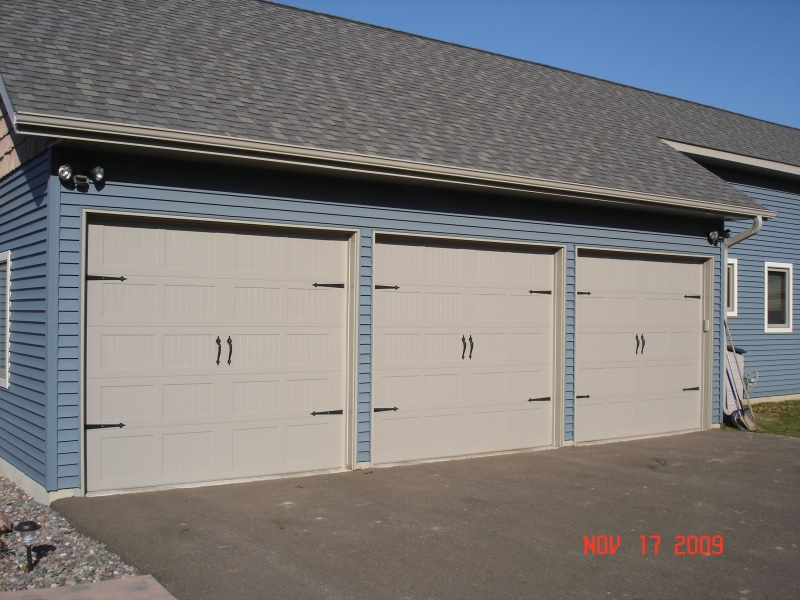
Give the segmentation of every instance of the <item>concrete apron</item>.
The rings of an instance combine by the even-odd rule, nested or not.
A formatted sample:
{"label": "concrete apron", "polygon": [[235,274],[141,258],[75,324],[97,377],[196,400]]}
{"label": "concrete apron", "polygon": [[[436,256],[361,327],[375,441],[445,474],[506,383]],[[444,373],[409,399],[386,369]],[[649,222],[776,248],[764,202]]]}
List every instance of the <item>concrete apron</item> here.
{"label": "concrete apron", "polygon": [[76,600],[176,600],[151,575],[107,581],[83,585],[67,586],[0,593],[0,600],[59,600],[63,599]]}

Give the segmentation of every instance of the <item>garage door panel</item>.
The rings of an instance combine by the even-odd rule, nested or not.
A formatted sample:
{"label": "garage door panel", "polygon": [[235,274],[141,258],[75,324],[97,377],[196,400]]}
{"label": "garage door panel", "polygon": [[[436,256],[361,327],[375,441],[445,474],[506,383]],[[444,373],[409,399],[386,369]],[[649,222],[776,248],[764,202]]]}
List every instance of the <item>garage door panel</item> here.
{"label": "garage door panel", "polygon": [[344,415],[311,416],[311,412],[344,410],[345,323],[346,289],[314,287],[314,283],[346,284],[346,241],[317,237],[129,226],[89,225],[90,268],[99,265],[109,274],[126,276],[125,282],[87,281],[87,423],[126,423],[125,429],[94,429],[87,431],[88,487],[92,491],[178,484],[341,467],[344,459]]}
{"label": "garage door panel", "polygon": [[385,291],[377,290],[374,297],[375,311],[376,317],[388,323],[420,323],[423,319],[423,303],[424,293],[417,291]]}
{"label": "garage door panel", "polygon": [[[378,243],[375,250],[375,281],[381,285],[399,285],[399,290],[377,290],[375,296],[375,371],[374,407],[398,407],[398,411],[374,413],[373,461],[381,463],[444,457],[552,444],[552,413],[545,417],[543,407],[533,407],[527,399],[552,396],[553,255],[472,247],[445,247]],[[513,421],[518,410],[546,419],[545,424]],[[551,294],[531,294],[529,290],[546,291]],[[517,435],[515,428],[531,432]],[[548,434],[537,433],[539,427]]]}
{"label": "garage door panel", "polygon": [[[699,428],[700,394],[687,399],[677,395],[685,387],[701,386],[702,332],[702,299],[684,297],[702,289],[702,268],[700,264],[683,263],[661,259],[578,256],[578,288],[592,295],[579,295],[576,310],[576,395],[590,398],[576,398],[575,437],[577,442],[616,439]],[[628,320],[608,317],[608,298],[629,298]]]}

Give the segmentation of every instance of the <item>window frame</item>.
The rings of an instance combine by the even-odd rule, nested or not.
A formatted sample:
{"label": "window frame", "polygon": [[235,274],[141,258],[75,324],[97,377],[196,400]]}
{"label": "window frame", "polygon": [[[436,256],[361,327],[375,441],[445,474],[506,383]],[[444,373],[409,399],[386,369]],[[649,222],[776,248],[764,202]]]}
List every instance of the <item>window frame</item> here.
{"label": "window frame", "polygon": [[10,324],[11,302],[11,281],[12,259],[10,250],[0,252],[0,263],[6,262],[6,279],[3,283],[6,287],[6,307],[5,322],[0,324],[5,330],[5,377],[0,377],[0,387],[7,389],[9,388],[10,374]]}
{"label": "window frame", "polygon": [[[764,262],[764,329],[765,333],[793,333],[793,263]],[[769,316],[769,272],[772,271],[784,271],[788,273],[787,289],[788,315],[788,326],[770,326],[768,322]]]}
{"label": "window frame", "polygon": [[[725,292],[726,316],[733,317],[738,316],[738,258],[727,258],[726,273],[726,287]],[[729,287],[732,282],[732,306],[728,308],[727,303]],[[728,277],[728,268],[732,265],[733,267],[733,278]]]}

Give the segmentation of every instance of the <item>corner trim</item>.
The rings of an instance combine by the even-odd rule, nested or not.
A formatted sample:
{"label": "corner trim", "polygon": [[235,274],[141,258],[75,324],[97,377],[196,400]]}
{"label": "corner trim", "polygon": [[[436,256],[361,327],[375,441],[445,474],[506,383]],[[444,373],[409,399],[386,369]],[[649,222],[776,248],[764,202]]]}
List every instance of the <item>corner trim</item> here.
{"label": "corner trim", "polygon": [[698,162],[707,162],[784,177],[800,180],[800,166],[743,155],[661,138],[663,142],[680,152],[698,160]]}
{"label": "corner trim", "polygon": [[352,173],[358,175],[511,193],[585,201],[650,207],[733,217],[775,216],[775,212],[672,196],[668,196],[465,168],[277,143],[159,128],[23,112],[16,114],[15,125],[19,133],[68,139],[215,155],[273,162],[287,167]]}

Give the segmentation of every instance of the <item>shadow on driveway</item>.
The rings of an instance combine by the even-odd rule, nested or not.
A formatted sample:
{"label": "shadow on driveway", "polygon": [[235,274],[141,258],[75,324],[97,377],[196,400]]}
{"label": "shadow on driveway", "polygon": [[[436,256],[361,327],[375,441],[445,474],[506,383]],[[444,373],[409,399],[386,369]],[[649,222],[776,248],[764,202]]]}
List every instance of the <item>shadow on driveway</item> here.
{"label": "shadow on driveway", "polygon": [[[152,575],[179,599],[226,598],[716,598],[800,598],[800,439],[716,430],[647,440],[240,484],[56,501],[53,506],[79,530],[107,544],[127,562]],[[722,555],[674,555],[676,535],[724,536]],[[584,555],[584,535],[620,535],[620,546],[614,554]],[[654,556],[652,541],[643,557],[640,535],[661,535],[659,554]]]}

